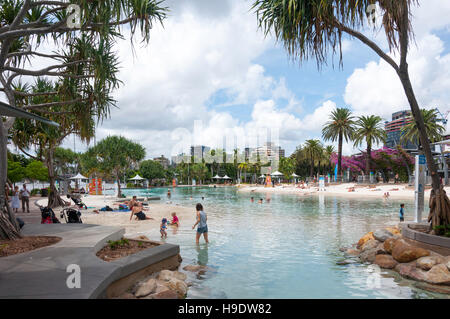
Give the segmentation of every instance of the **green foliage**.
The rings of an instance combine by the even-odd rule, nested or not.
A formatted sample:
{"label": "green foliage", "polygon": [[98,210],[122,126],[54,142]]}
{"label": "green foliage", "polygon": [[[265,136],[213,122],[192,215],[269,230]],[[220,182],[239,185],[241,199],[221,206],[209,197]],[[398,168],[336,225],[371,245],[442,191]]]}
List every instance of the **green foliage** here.
{"label": "green foliage", "polygon": [[60,173],[64,174],[73,173],[71,174],[77,173],[80,160],[80,154],[72,151],[73,150],[60,147],[56,147],[54,151],[54,163],[57,169]]}
{"label": "green foliage", "polygon": [[124,238],[121,239],[116,241],[109,240],[107,243],[110,248],[110,249],[114,250],[120,247],[129,246],[129,240]]}
{"label": "green foliage", "polygon": [[295,172],[295,160],[292,158],[288,158],[282,157],[281,159],[280,157],[279,167],[279,171],[283,174],[286,179],[290,179],[292,174]]}
{"label": "green foliage", "polygon": [[448,225],[438,225],[433,227],[433,229],[437,235],[441,235],[446,237],[450,237],[450,224],[446,224]]}
{"label": "green foliage", "polygon": [[27,165],[25,169],[26,173],[26,176],[30,179],[34,181],[47,181],[48,179],[48,170],[47,168],[42,162],[34,160]]}
{"label": "green foliage", "polygon": [[[422,116],[424,121],[426,133],[428,137],[431,142],[436,142],[441,140],[442,136],[445,132],[445,127],[436,121],[439,117],[438,111],[435,109],[428,110],[424,109],[421,109]],[[413,117],[409,117],[411,122],[404,126],[401,131],[402,135],[401,140],[405,142],[411,141],[417,145],[420,145],[419,132],[416,122]]]}
{"label": "green foliage", "polygon": [[22,181],[26,176],[26,171],[24,167],[22,166],[20,162],[15,162],[8,160],[8,167],[7,176],[9,180],[13,183],[16,183]]}
{"label": "green foliage", "polygon": [[151,160],[145,160],[140,163],[139,170],[141,173],[143,178],[145,178],[149,180],[156,179],[161,179],[166,177],[165,171],[163,166],[158,162]]}

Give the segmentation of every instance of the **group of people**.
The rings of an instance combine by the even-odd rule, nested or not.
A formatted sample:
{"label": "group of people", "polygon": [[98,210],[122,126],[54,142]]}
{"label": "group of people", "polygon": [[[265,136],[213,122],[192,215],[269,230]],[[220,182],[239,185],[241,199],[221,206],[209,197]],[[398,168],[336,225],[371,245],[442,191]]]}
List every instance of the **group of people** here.
{"label": "group of people", "polygon": [[22,204],[22,212],[25,213],[25,212],[30,213],[29,204],[30,192],[27,188],[25,183],[23,186],[21,190],[19,192],[19,187],[15,186],[13,191],[12,194],[11,206],[14,212],[14,213],[18,213],[18,211],[20,207],[20,201]]}
{"label": "group of people", "polygon": [[[262,204],[263,203],[263,199],[261,197],[258,201],[259,204]],[[270,202],[271,200],[271,198],[270,197],[266,197],[266,202]],[[250,201],[253,203],[255,201],[254,197],[251,197]]]}

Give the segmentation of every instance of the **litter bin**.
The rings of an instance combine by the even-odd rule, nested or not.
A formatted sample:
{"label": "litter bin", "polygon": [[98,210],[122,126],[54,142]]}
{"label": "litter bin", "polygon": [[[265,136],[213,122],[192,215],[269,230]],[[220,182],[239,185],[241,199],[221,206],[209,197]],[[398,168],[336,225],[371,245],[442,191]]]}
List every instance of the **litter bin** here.
{"label": "litter bin", "polygon": [[41,188],[41,197],[48,197],[48,190],[47,188],[43,188],[42,190]]}

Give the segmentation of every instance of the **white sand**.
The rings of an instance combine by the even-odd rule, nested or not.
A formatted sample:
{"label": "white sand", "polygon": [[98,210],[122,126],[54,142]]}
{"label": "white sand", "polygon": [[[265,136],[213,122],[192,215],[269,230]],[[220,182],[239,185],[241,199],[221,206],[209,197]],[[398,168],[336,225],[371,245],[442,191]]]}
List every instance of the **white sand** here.
{"label": "white sand", "polygon": [[[406,184],[400,184],[378,185],[374,188],[370,188],[366,186],[359,185],[355,183],[345,183],[337,185],[332,185],[325,187],[325,191],[319,191],[317,187],[311,187],[304,189],[297,188],[292,185],[288,185],[273,187],[266,187],[259,185],[246,186],[241,185],[237,188],[241,192],[272,193],[280,193],[304,195],[315,195],[320,194],[338,196],[342,196],[359,198],[374,197],[383,198],[384,193],[389,192],[389,198],[408,199],[414,199],[414,188],[410,187]],[[430,195],[430,189],[425,190],[425,199],[428,199]],[[350,192],[348,191],[350,187],[355,187],[355,192]],[[447,193],[450,191],[450,187],[444,187]]]}
{"label": "white sand", "polygon": [[[118,205],[112,205],[118,199],[112,196],[92,195],[87,195],[81,198],[84,203],[88,206],[87,210],[81,209],[83,223],[88,224],[95,224],[113,226],[125,227],[126,235],[131,237],[143,234],[147,235],[151,232],[153,234],[158,234],[156,238],[149,238],[153,240],[159,240],[159,228],[162,218],[172,219],[171,213],[175,211],[180,221],[180,228],[192,227],[195,222],[195,206],[187,207],[166,203],[166,200],[154,201],[148,201],[149,205],[143,207],[149,210],[144,210],[145,215],[154,218],[153,220],[142,220],[144,221],[135,220],[134,216],[130,222],[130,216],[131,212],[104,212],[94,213],[93,210],[102,208],[107,205],[114,209],[118,209]],[[48,199],[43,199],[37,202],[40,205],[46,205]],[[61,207],[54,210],[58,218]]]}

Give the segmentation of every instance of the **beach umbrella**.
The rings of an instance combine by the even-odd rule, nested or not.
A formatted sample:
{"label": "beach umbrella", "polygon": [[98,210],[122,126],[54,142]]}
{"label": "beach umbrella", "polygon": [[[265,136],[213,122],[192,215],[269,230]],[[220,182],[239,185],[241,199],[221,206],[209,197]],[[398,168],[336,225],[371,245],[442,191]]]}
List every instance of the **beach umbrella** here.
{"label": "beach umbrella", "polygon": [[258,178],[265,178],[267,176],[264,175],[262,175]]}
{"label": "beach umbrella", "polygon": [[70,178],[71,180],[75,180],[76,188],[79,188],[79,182],[83,180],[88,180],[88,178],[84,176],[79,173],[75,176]]}
{"label": "beach umbrella", "polygon": [[222,178],[225,179],[232,179],[226,175]]}
{"label": "beach umbrella", "polygon": [[291,176],[293,177],[295,182],[297,182],[297,178],[300,177],[296,174],[294,172]]}
{"label": "beach umbrella", "polygon": [[277,171],[273,173],[272,172],[271,176],[283,176],[283,174],[281,172]]}
{"label": "beach umbrella", "polygon": [[214,179],[221,179],[223,178],[218,175],[217,175],[212,178]]}
{"label": "beach umbrella", "polygon": [[137,174],[136,176],[128,180],[141,181],[139,180],[144,180],[146,179],[141,177]]}

